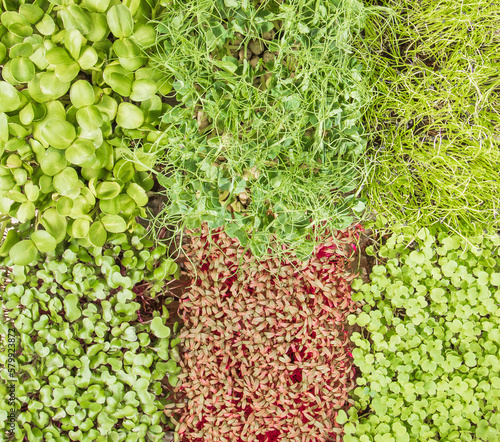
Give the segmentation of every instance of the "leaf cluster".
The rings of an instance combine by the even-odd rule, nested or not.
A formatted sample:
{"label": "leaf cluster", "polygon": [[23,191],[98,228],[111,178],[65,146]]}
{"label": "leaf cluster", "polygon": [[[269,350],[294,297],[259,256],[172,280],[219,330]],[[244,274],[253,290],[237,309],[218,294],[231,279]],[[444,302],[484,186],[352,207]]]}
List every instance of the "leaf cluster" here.
{"label": "leaf cluster", "polygon": [[[84,248],[75,241],[60,244],[34,265],[2,269],[0,306],[6,315],[0,326],[5,337],[10,322],[16,329],[16,397],[14,406],[18,413],[15,440],[101,441],[130,441],[161,440],[168,426],[163,407],[168,403],[162,384],[165,376],[173,387],[177,382],[179,355],[177,347],[179,340],[164,323],[169,311],[154,311],[152,320],[141,318],[141,304],[137,299],[137,284],[148,287],[148,296],[153,296],[162,286],[164,277],[177,271],[176,263],[165,257],[164,247],[152,248],[152,241],[141,240],[139,236],[119,234],[110,239],[109,248]],[[3,400],[0,406],[1,428],[4,433],[10,406]],[[0,385],[0,396],[7,397],[7,383]],[[6,363],[6,352],[4,347],[0,356],[2,364]],[[0,374],[4,381],[8,379],[7,369]]]}
{"label": "leaf cluster", "polygon": [[82,2],[37,0],[32,3],[4,1],[0,29],[0,61],[3,65],[0,87],[0,211],[5,228],[9,227],[11,218],[30,226],[11,233],[0,252],[0,256],[15,264],[23,265],[35,260],[39,252],[50,252],[65,239],[76,238],[81,245],[102,247],[108,235],[133,230],[136,216],[146,216],[145,207],[154,181],[147,169],[155,162],[151,144],[159,135],[159,119],[164,108],[160,95],[171,90],[170,80],[152,69],[147,54],[151,52],[156,38],[155,30],[147,21],[157,12],[145,0],[99,1],[87,0]]}
{"label": "leaf cluster", "polygon": [[345,428],[347,435],[345,441],[376,441],[481,440],[490,441],[497,440],[500,429],[499,399],[500,395],[499,354],[500,326],[500,238],[479,236],[466,240],[436,227],[433,232],[425,228],[410,236],[392,234],[376,255],[385,263],[374,266],[370,283],[364,285],[359,279],[352,287],[358,291],[352,298],[364,303],[361,314],[351,317],[350,321],[364,328],[364,333],[354,333],[352,338],[357,347],[353,351],[354,361],[361,371],[354,394],[355,406],[349,412],[350,419]]}
{"label": "leaf cluster", "polygon": [[349,356],[349,339],[342,327],[348,315],[357,309],[351,298],[346,268],[348,261],[342,246],[350,246],[358,232],[356,227],[336,232],[305,263],[289,252],[282,261],[271,257],[257,258],[219,228],[211,238],[208,226],[204,225],[201,230],[190,235],[190,243],[185,246],[191,261],[186,264],[194,284],[183,294],[182,311],[185,327],[180,336],[185,350],[181,363],[184,372],[179,376],[178,403],[168,406],[166,411],[178,420],[177,431],[182,440],[225,442],[286,440],[293,442],[320,440],[341,441],[342,428],[335,420],[336,412],[349,404],[349,391],[355,387],[353,361]]}

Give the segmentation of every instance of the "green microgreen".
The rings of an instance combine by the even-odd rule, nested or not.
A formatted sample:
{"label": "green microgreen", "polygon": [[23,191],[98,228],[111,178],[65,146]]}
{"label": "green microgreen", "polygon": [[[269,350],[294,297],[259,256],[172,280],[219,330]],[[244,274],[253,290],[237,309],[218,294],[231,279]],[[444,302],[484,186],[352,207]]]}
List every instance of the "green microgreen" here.
{"label": "green microgreen", "polygon": [[354,395],[355,405],[349,412],[349,421],[345,427],[345,442],[372,440],[414,441],[427,440],[494,441],[500,433],[498,414],[500,387],[499,367],[500,311],[500,276],[499,237],[475,236],[466,240],[440,227],[390,235],[374,253],[379,263],[373,267],[369,284],[357,279],[353,284],[353,299],[362,302],[362,313],[350,316],[350,323],[360,325],[365,330],[353,334],[352,338],[357,347],[351,352],[360,371]]}
{"label": "green microgreen", "polygon": [[156,34],[148,20],[155,17],[161,6],[144,0],[136,0],[120,3],[85,1],[80,4],[72,1],[40,0],[32,4],[21,1],[3,2],[1,7],[0,46],[0,61],[2,65],[0,88],[0,214],[9,216],[5,228],[13,227],[18,233],[16,238],[13,232],[0,250],[0,258],[5,258],[5,264],[24,265],[36,260],[38,252],[48,253],[67,238],[76,238],[81,245],[102,247],[110,234],[132,231],[137,224],[136,217],[145,217],[148,194],[154,184],[149,168],[154,162],[149,139],[161,131],[162,102],[160,96],[171,91],[171,79],[153,70],[147,55],[153,50]]}
{"label": "green microgreen", "polygon": [[159,162],[158,177],[169,199],[167,206],[154,221],[159,229],[179,218],[183,227],[197,228],[205,221],[212,228],[227,227],[227,232],[260,256],[266,252],[272,234],[282,243],[290,244],[304,257],[311,253],[317,237],[323,232],[346,227],[363,212],[365,203],[355,192],[363,177],[364,167],[361,157],[366,145],[361,119],[363,110],[370,98],[370,92],[364,76],[364,64],[355,56],[352,41],[359,34],[365,19],[364,5],[355,0],[310,2],[302,0],[293,1],[231,2],[218,1],[168,2],[157,26],[159,55],[155,60],[157,69],[174,78],[173,87],[179,104],[168,110],[162,118],[168,126],[164,134],[156,143],[162,153]]}
{"label": "green microgreen", "polygon": [[[0,429],[6,440],[72,440],[87,441],[106,440],[161,441],[171,424],[164,414],[164,407],[171,402],[161,382],[175,386],[180,369],[176,364],[180,361],[176,338],[177,323],[173,332],[164,323],[169,314],[165,306],[173,300],[163,295],[164,282],[179,270],[177,265],[165,255],[167,250],[162,246],[153,249],[153,241],[142,238],[146,232],[138,227],[136,234],[114,234],[105,248],[84,248],[75,241],[59,243],[56,248],[34,264],[0,268],[0,308],[3,312],[0,331],[5,338],[0,346],[0,361],[7,369],[2,371],[3,382],[0,386],[0,418]],[[152,312],[145,308],[146,298],[162,295],[162,305]],[[16,424],[11,435],[8,416],[14,409]],[[15,385],[10,402],[10,396],[9,384]]]}
{"label": "green microgreen", "polygon": [[365,193],[372,209],[381,216],[378,227],[396,222],[417,226],[427,226],[436,223],[444,223],[457,232],[476,234],[486,228],[494,228],[499,225],[500,183],[498,177],[499,151],[500,105],[498,91],[498,52],[500,37],[498,30],[499,10],[494,1],[484,0],[474,3],[447,1],[386,0],[381,3],[393,9],[389,13],[373,16],[367,21],[365,43],[370,47],[374,57],[373,81],[375,85],[375,97],[366,115],[367,130],[372,134],[368,155],[373,163]]}

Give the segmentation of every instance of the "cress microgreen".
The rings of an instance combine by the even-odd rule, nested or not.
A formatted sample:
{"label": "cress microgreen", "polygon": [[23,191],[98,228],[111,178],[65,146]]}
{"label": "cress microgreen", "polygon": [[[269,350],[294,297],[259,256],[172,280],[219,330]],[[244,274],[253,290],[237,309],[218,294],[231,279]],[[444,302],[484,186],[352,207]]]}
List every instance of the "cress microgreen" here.
{"label": "cress microgreen", "polygon": [[352,353],[356,364],[361,371],[354,394],[355,405],[349,412],[349,422],[345,427],[345,442],[390,440],[403,441],[455,440],[465,441],[480,440],[491,442],[497,439],[500,432],[500,421],[498,411],[500,392],[499,352],[500,332],[500,237],[477,236],[465,240],[440,228],[424,229],[410,235],[392,234],[375,254],[379,261],[370,275],[371,282],[364,284],[358,279],[353,284],[353,299],[362,303],[362,313],[350,316],[350,323],[365,327],[366,331],[353,333],[352,339],[356,346]]}

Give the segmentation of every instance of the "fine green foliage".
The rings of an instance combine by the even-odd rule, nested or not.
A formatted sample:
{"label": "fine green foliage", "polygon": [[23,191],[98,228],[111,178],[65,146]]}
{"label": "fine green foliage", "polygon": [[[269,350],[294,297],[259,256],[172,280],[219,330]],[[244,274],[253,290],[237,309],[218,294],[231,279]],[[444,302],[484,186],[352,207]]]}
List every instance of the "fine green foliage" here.
{"label": "fine green foliage", "polygon": [[372,209],[385,218],[380,221],[380,226],[394,221],[420,227],[440,222],[459,233],[479,234],[485,227],[494,228],[500,226],[500,182],[499,178],[500,146],[500,106],[498,65],[500,8],[493,0],[481,0],[477,2],[421,0],[385,0],[380,3],[392,8],[392,14],[370,18],[366,27],[366,44],[370,46],[374,55],[374,73],[375,97],[366,117],[367,130],[373,133],[371,147],[368,151],[374,165],[365,193]]}
{"label": "fine green foliage", "polygon": [[440,230],[435,234],[425,228],[420,230],[409,248],[404,235],[392,235],[378,252],[378,258],[383,260],[383,265],[374,266],[369,285],[357,280],[353,287],[359,291],[352,298],[365,304],[360,315],[350,317],[350,322],[366,328],[368,335],[354,333],[352,338],[357,347],[353,351],[355,364],[362,370],[354,393],[355,405],[349,412],[350,419],[345,428],[346,433],[345,442],[364,441],[461,441],[481,440],[491,442],[497,441],[500,433],[500,348],[500,259],[499,254],[500,238],[473,237],[468,241]]}
{"label": "fine green foliage", "polygon": [[[9,323],[13,323],[16,353],[14,369],[1,371],[0,398],[8,396],[6,381],[15,380],[15,401],[12,407],[3,399],[0,406],[0,431],[7,436],[7,413],[13,406],[17,414],[14,440],[45,441],[160,441],[169,427],[163,409],[168,402],[161,381],[166,377],[174,387],[180,370],[177,345],[179,341],[163,323],[168,314],[165,308],[153,313],[154,318],[145,319],[137,298],[146,284],[145,296],[154,296],[164,284],[162,279],[178,270],[176,264],[165,256],[166,249],[162,246],[152,250],[152,242],[131,235],[119,234],[110,239],[109,248],[85,248],[74,242],[60,244],[42,260],[31,266],[14,266],[13,270],[3,268],[0,275],[0,307],[6,316],[0,324],[1,335],[7,336]],[[6,345],[3,341],[0,356],[2,365],[7,366]],[[177,324],[172,332],[177,333]]]}
{"label": "fine green foliage", "polygon": [[163,121],[169,125],[158,145],[163,152],[158,180],[166,187],[169,204],[156,219],[157,226],[162,227],[171,221],[180,219],[184,227],[197,228],[205,221],[213,229],[224,225],[232,238],[237,237],[244,246],[248,243],[257,256],[267,252],[271,235],[295,248],[302,256],[311,254],[317,235],[324,231],[345,228],[364,210],[364,202],[354,192],[362,177],[360,158],[366,145],[360,120],[363,109],[370,96],[364,76],[364,66],[354,54],[352,43],[364,25],[365,13],[363,5],[358,0],[322,1],[296,0],[288,2],[266,0],[258,2],[217,0],[187,2],[174,0],[167,3],[158,25],[158,69],[175,79],[173,84],[179,104],[164,114]]}
{"label": "fine green foliage", "polygon": [[145,0],[102,2],[87,0],[82,3],[38,0],[32,4],[11,1],[3,2],[0,31],[0,61],[3,65],[0,87],[0,212],[5,229],[12,218],[22,223],[28,222],[33,226],[20,237],[11,236],[9,245],[16,244],[12,249],[3,245],[0,255],[15,264],[24,265],[36,259],[39,252],[50,252],[65,239],[76,238],[81,245],[102,247],[110,234],[134,230],[136,216],[146,216],[147,193],[154,184],[148,169],[154,160],[150,141],[159,136],[158,118],[162,115],[163,106],[159,93],[168,93],[172,87],[169,79],[153,70],[144,54],[150,53],[156,37],[154,28],[146,22],[157,13]]}

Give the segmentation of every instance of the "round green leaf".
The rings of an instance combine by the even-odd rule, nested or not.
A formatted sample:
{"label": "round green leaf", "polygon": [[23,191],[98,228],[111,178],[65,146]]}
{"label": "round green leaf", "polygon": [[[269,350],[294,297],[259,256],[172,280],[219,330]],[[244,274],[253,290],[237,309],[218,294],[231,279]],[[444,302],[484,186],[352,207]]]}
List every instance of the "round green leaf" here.
{"label": "round green leaf", "polygon": [[47,109],[45,105],[40,103],[34,102],[32,102],[28,104],[31,105],[33,110],[33,121],[39,121],[43,119],[47,114]]}
{"label": "round green leaf", "polygon": [[3,67],[1,74],[1,75],[5,81],[14,86],[16,86],[18,84],[17,82],[12,76],[10,72],[10,68],[11,64],[9,60]]}
{"label": "round green leaf", "polygon": [[96,12],[92,12],[88,15],[90,15],[93,25],[92,30],[86,36],[87,40],[93,42],[97,42],[103,40],[108,36],[109,32],[106,16],[105,14]]}
{"label": "round green leaf", "polygon": [[157,90],[157,85],[154,81],[147,79],[140,79],[142,80],[137,80],[133,82],[132,87],[132,91],[130,96],[131,100],[136,101],[143,101],[147,100],[151,98],[156,94]]}
{"label": "round green leaf", "polygon": [[424,263],[425,259],[425,255],[421,252],[417,251],[412,251],[409,256],[414,262],[420,265]]}
{"label": "round green leaf", "polygon": [[21,104],[21,99],[17,90],[10,84],[4,81],[0,81],[0,112],[11,112],[17,109]]}
{"label": "round green leaf", "polygon": [[25,138],[30,135],[31,129],[30,131],[31,128],[23,126],[20,121],[18,115],[14,115],[9,118],[8,126],[9,128],[10,133],[15,137],[21,138]]}
{"label": "round green leaf", "polygon": [[74,190],[78,188],[79,183],[78,174],[75,169],[71,167],[67,167],[53,177],[53,185],[57,192],[64,196],[71,194]]}
{"label": "round green leaf", "polygon": [[41,133],[44,139],[53,147],[57,149],[65,149],[69,147],[74,140],[76,136],[76,131],[74,126],[70,123],[66,121],[59,119],[50,119],[42,126]]}
{"label": "round green leaf", "polygon": [[[15,11],[9,10],[7,9],[12,9],[4,6],[6,8],[2,12],[1,17],[1,21],[2,25],[9,29],[12,25],[17,24],[29,25],[29,21],[21,14]],[[3,5],[6,4],[2,1]]]}
{"label": "round green leaf", "polygon": [[104,215],[101,219],[101,221],[107,231],[111,233],[123,233],[126,229],[126,222],[121,216],[117,215]]}
{"label": "round green leaf", "polygon": [[113,45],[113,49],[116,55],[118,56],[120,64],[126,69],[130,71],[134,71],[138,69],[143,65],[144,61],[143,57],[141,57],[141,51],[138,45],[131,39],[123,39],[119,40],[116,40]]}
{"label": "round green leaf", "polygon": [[20,122],[24,125],[29,125],[33,122],[35,115],[34,106],[33,108],[33,103],[29,102],[19,113],[19,118]]}
{"label": "round green leaf", "polygon": [[77,61],[81,68],[81,69],[86,70],[91,69],[97,62],[99,58],[97,53],[95,49],[91,46],[84,46],[81,52],[80,56]]}
{"label": "round green leaf", "polygon": [[[141,50],[133,40],[128,38],[116,40],[113,44],[113,50],[118,58],[132,58],[141,56]],[[124,67],[127,69],[129,68]]]}
{"label": "round green leaf", "polygon": [[169,375],[168,378],[168,380],[170,384],[172,387],[176,387],[176,386],[178,382],[178,375]]}
{"label": "round green leaf", "polygon": [[339,411],[336,417],[336,422],[341,425],[342,425],[347,422],[348,418],[347,415],[344,410],[339,410]]}
{"label": "round green leaf", "polygon": [[23,203],[19,206],[19,207],[16,214],[16,218],[22,223],[23,223],[34,218],[35,214],[35,206],[32,202],[28,201]]}
{"label": "round green leaf", "polygon": [[73,206],[73,200],[69,198],[65,197],[61,197],[57,202],[56,209],[59,215],[64,216],[69,216],[71,213]]}
{"label": "round green leaf", "polygon": [[98,198],[103,200],[115,198],[120,192],[121,188],[119,184],[115,182],[105,181],[98,184],[96,188],[96,194]]}
{"label": "round green leaf", "polygon": [[13,11],[7,11],[7,10],[1,13],[1,19],[2,25],[6,27],[9,31],[9,32],[18,37],[23,38],[30,36],[33,32],[30,22],[21,14],[17,12]]}
{"label": "round green leaf", "polygon": [[65,65],[70,64],[74,62],[74,60],[64,48],[55,46],[51,49],[47,51],[45,56],[48,62],[52,65]]}
{"label": "round green leaf", "polygon": [[70,86],[70,82],[64,82],[59,79],[54,72],[43,72],[35,75],[35,77],[28,84],[28,90],[31,97],[39,103],[44,103],[48,101],[55,100],[66,94]]}
{"label": "round green leaf", "polygon": [[85,168],[102,169],[104,163],[101,159],[101,155],[98,155],[98,150],[96,150],[96,152],[91,156],[83,163],[79,167]]}
{"label": "round green leaf", "polygon": [[77,60],[80,55],[81,49],[84,43],[84,38],[80,31],[76,29],[74,29],[67,32],[64,37],[64,45],[67,50],[71,56],[73,60]]}
{"label": "round green leaf", "polygon": [[153,275],[154,279],[160,280],[164,280],[167,276],[167,269],[163,266],[159,266],[154,270]]}
{"label": "round green leaf", "polygon": [[33,32],[33,28],[29,25],[26,25],[21,23],[17,23],[12,25],[8,28],[11,33],[21,38],[25,38],[30,36]]}
{"label": "round green leaf", "polygon": [[28,200],[33,202],[37,200],[39,196],[40,191],[39,187],[32,182],[33,181],[29,181],[25,183],[24,188],[24,193],[28,199]]}
{"label": "round green leaf", "polygon": [[143,48],[148,48],[154,45],[156,41],[156,31],[153,26],[145,24],[136,27],[134,33],[133,37],[136,42]]}
{"label": "round green leaf", "polygon": [[70,83],[76,78],[80,71],[80,67],[78,63],[74,62],[67,64],[60,64],[55,66],[54,71],[58,79],[62,82],[66,82]]}
{"label": "round green leaf", "polygon": [[493,273],[492,273],[490,277],[491,279],[491,283],[492,285],[497,287],[500,286],[500,273],[495,273],[497,272]]}
{"label": "round green leaf", "polygon": [[108,9],[110,2],[110,0],[84,0],[82,3],[84,4],[86,9],[90,11],[97,12],[104,12]]}
{"label": "round green leaf", "polygon": [[94,144],[89,140],[82,138],[77,138],[74,142],[65,152],[65,157],[67,161],[73,164],[78,165],[82,164],[94,155],[95,151]]}
{"label": "round green leaf", "polygon": [[98,247],[102,247],[105,243],[107,238],[107,234],[103,224],[100,222],[94,222],[90,227],[88,235],[89,236],[89,240],[94,246]]}
{"label": "round green leaf", "polygon": [[93,88],[91,84],[87,81],[83,80],[78,80],[71,86],[70,93],[70,99],[73,105],[78,109],[88,106],[93,105],[95,97]]}
{"label": "round green leaf", "polygon": [[45,14],[40,21],[36,24],[36,28],[40,34],[47,36],[48,36],[54,33],[56,26],[54,21],[50,15],[49,14]]}
{"label": "round green leaf", "polygon": [[8,118],[6,114],[2,112],[0,114],[0,141],[4,142],[5,143],[9,140],[10,134],[9,136]]}
{"label": "round green leaf", "polygon": [[0,42],[0,63],[2,63],[7,53],[7,50],[4,44]]}
{"label": "round green leaf", "polygon": [[132,15],[129,9],[123,4],[119,4],[112,7],[108,10],[107,15],[107,19],[108,25],[111,31],[115,37],[120,38],[129,37],[132,33],[134,28],[134,24]]}
{"label": "round green leaf", "polygon": [[124,76],[117,73],[111,73],[109,79],[108,84],[110,85],[114,92],[125,97],[127,97],[131,94],[132,82],[129,78]]}
{"label": "round green leaf", "polygon": [[41,192],[46,194],[51,193],[53,193],[55,190],[52,184],[52,177],[45,175],[40,176],[39,184]]}
{"label": "round green leaf", "polygon": [[118,107],[116,119],[117,124],[122,127],[126,129],[137,129],[143,124],[144,120],[144,115],[140,108],[130,103],[122,102]]}
{"label": "round green leaf", "polygon": [[114,91],[120,95],[127,97],[131,94],[133,74],[125,69],[121,66],[117,64],[110,64],[104,69],[103,74],[103,79]]}
{"label": "round green leaf", "polygon": [[28,175],[26,170],[21,168],[17,168],[19,169],[14,169],[12,172],[15,180],[18,185],[23,185],[26,183]]}
{"label": "round green leaf", "polygon": [[118,198],[113,198],[115,199],[101,200],[99,203],[99,207],[100,209],[104,214],[115,215],[119,214],[121,210],[121,206],[120,201]]}
{"label": "round green leaf", "polygon": [[88,235],[90,227],[90,223],[88,220],[79,218],[75,220],[72,225],[72,236],[76,238],[84,238]]}
{"label": "round green leaf", "polygon": [[33,45],[27,42],[24,42],[20,44],[17,44],[9,49],[9,58],[12,59],[19,57],[30,57],[33,53],[34,52]]}
{"label": "round green leaf", "polygon": [[38,255],[38,251],[36,247],[34,242],[30,240],[23,240],[13,245],[9,251],[9,255],[13,263],[17,265],[28,265],[36,259]]}
{"label": "round green leaf", "polygon": [[76,113],[76,118],[79,124],[83,130],[90,132],[97,130],[103,123],[103,118],[99,110],[96,106],[90,105],[92,106],[86,106],[80,109]]}
{"label": "round green leaf", "polygon": [[157,95],[155,95],[151,98],[146,100],[141,103],[141,109],[145,116],[145,123],[151,123],[155,124],[155,123],[161,115],[162,111],[162,103],[161,98]]}
{"label": "round green leaf", "polygon": [[35,67],[32,61],[28,58],[22,57],[11,60],[10,68],[10,72],[13,78],[19,83],[23,83],[31,81],[35,75]]}
{"label": "round green leaf", "polygon": [[11,229],[7,231],[6,235],[3,239],[3,242],[0,243],[0,256],[2,257],[6,257],[11,247],[19,242],[19,234],[16,230],[12,229]]}
{"label": "round green leaf", "polygon": [[55,249],[57,244],[55,238],[46,231],[44,230],[37,230],[31,234],[31,239],[37,248],[41,252],[50,252]]}
{"label": "round green leaf", "polygon": [[115,99],[107,95],[104,95],[100,103],[96,105],[103,115],[103,116],[107,116],[107,120],[111,122],[115,119],[117,111],[118,105]]}
{"label": "round green leaf", "polygon": [[48,148],[40,163],[40,166],[43,173],[49,176],[53,176],[62,171],[67,165],[67,161],[65,158],[65,152],[52,148]]}
{"label": "round green leaf", "polygon": [[50,100],[55,100],[66,94],[68,91],[70,86],[70,82],[64,82],[57,78],[54,72],[43,72],[38,76],[38,73],[35,77],[35,81],[38,77],[39,83],[39,86],[42,93]]}
{"label": "round green leaf", "polygon": [[[34,348],[37,354],[43,358],[44,358],[50,354],[50,348],[46,347],[43,346],[42,342],[38,341],[37,341],[34,346]],[[41,408],[43,408],[43,404],[40,405],[42,405]]]}

